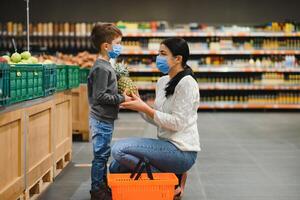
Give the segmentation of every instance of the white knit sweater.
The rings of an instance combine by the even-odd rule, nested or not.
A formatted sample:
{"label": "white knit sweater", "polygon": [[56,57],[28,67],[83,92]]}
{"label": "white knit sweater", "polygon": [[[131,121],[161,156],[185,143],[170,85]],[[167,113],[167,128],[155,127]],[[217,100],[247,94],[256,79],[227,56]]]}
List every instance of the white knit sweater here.
{"label": "white knit sweater", "polygon": [[158,80],[156,88],[156,97],[155,101],[154,106],[155,111],[154,120],[144,114],[141,115],[145,120],[157,126],[158,130],[158,138],[161,139],[170,141],[182,151],[200,151],[200,142],[198,130],[197,125],[197,119],[198,117],[197,112],[199,105],[200,100],[199,87],[197,83],[192,76],[186,76],[182,78],[176,87],[173,95],[167,98],[165,96],[165,90],[166,86],[170,79],[169,76],[163,76]]}

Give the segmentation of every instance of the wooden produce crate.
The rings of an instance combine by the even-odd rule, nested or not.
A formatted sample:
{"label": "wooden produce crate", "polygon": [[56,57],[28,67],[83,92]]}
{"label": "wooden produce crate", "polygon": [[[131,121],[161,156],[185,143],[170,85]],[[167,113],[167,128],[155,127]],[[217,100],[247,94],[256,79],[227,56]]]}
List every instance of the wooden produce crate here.
{"label": "wooden produce crate", "polygon": [[54,113],[54,107],[53,100],[51,100],[26,108],[25,109],[25,114],[26,150],[26,197],[32,199],[39,195],[41,191],[47,183],[51,183],[53,178],[53,147]]}
{"label": "wooden produce crate", "polygon": [[90,139],[89,124],[89,109],[87,93],[87,85],[85,84],[81,84],[79,88],[73,89],[72,90],[72,94],[73,110],[72,108],[73,116],[73,134],[82,134],[82,137],[84,141],[89,141]]}
{"label": "wooden produce crate", "polygon": [[11,199],[13,200],[18,199],[22,199],[23,193],[25,189],[25,185],[24,183],[25,179],[24,170],[25,172],[24,159],[25,154],[24,150],[24,132],[22,131],[24,127],[24,113],[22,109],[14,111],[8,112],[0,115],[0,199]]}
{"label": "wooden produce crate", "polygon": [[66,91],[55,94],[54,99],[54,107],[55,111],[54,118],[54,139],[53,143],[54,147],[54,177],[56,177],[66,165],[70,162],[72,154],[72,97],[70,91]]}

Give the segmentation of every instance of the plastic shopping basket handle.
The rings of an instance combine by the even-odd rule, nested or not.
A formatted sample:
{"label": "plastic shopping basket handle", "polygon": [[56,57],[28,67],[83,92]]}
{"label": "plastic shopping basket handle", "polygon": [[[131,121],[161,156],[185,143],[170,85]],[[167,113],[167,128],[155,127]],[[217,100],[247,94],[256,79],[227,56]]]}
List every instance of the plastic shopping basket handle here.
{"label": "plastic shopping basket handle", "polygon": [[[150,180],[153,180],[154,179],[153,176],[150,165],[148,159],[144,158],[145,159],[140,159],[139,162],[133,171],[130,176],[131,179],[134,178],[134,180],[138,180],[140,177],[143,171],[146,169],[147,175]],[[136,176],[134,175],[136,174]],[[135,179],[134,177],[135,176]]]}

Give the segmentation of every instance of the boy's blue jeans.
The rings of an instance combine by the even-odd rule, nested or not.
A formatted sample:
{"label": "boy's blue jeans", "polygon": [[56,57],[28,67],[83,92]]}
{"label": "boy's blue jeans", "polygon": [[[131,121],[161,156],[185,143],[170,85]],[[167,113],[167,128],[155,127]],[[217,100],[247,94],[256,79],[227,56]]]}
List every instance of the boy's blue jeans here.
{"label": "boy's blue jeans", "polygon": [[98,191],[100,187],[104,182],[105,177],[106,179],[107,169],[107,163],[111,153],[111,148],[110,144],[111,144],[112,135],[114,128],[114,123],[110,123],[102,121],[99,121],[91,117],[90,117],[89,121],[90,129],[92,137],[93,151],[93,155],[94,157],[92,162],[91,177],[91,190],[94,191]]}

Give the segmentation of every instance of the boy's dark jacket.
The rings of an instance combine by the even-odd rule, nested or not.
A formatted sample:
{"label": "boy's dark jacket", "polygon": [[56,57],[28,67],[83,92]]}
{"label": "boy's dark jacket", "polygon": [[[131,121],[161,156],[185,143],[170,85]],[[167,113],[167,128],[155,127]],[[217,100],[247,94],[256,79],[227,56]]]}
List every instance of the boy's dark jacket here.
{"label": "boy's dark jacket", "polygon": [[90,116],[95,119],[99,121],[112,122],[117,118],[119,110],[119,105],[125,100],[123,95],[118,94],[117,82],[117,78],[114,70],[109,62],[101,59],[97,59],[89,74],[87,86],[88,86],[88,97],[90,108]]}

